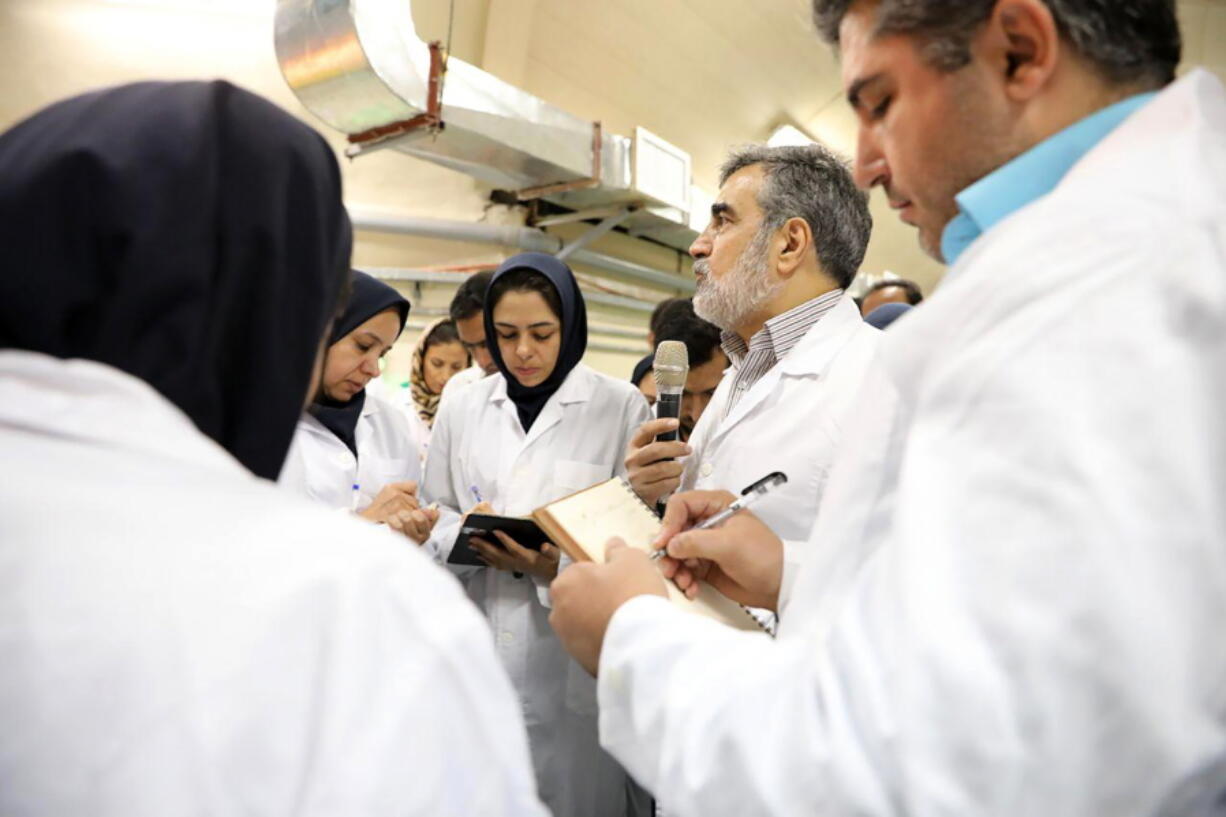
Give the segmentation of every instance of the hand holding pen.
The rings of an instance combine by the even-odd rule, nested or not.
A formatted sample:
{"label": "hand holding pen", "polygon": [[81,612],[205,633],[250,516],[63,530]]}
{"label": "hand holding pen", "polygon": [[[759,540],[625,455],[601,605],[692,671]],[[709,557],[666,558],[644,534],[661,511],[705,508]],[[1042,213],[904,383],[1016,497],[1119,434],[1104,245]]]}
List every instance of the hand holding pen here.
{"label": "hand holding pen", "polygon": [[[742,489],[742,495],[721,511],[715,514],[693,528],[693,530],[708,530],[722,525],[738,512],[749,508],[773,490],[787,482],[787,476],[781,472],[774,472]],[[668,555],[666,548],[661,547],[650,554],[650,558],[654,561]]]}
{"label": "hand holding pen", "polygon": [[[660,571],[690,598],[697,596],[700,583],[704,582],[729,598],[747,606],[776,610],[782,575],[783,543],[770,528],[751,512],[729,511],[738,498],[726,491],[692,491],[676,495],[669,500],[661,531],[654,545],[667,548],[667,557],[660,562]],[[783,482],[775,480],[769,487],[763,486],[767,492]],[[697,520],[710,521],[707,525],[693,526]],[[722,514],[723,522],[713,521]]]}

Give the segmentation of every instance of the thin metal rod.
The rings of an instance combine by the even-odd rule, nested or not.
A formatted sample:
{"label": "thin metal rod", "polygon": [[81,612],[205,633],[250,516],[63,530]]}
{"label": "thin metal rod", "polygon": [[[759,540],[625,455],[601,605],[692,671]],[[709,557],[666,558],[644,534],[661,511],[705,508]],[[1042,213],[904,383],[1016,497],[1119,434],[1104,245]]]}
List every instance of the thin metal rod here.
{"label": "thin metal rod", "polygon": [[632,215],[635,209],[627,207],[620,211],[608,216],[596,225],[587,230],[560,250],[555,256],[560,260],[566,260],[579,250],[589,245],[597,239],[605,235],[624,222]]}

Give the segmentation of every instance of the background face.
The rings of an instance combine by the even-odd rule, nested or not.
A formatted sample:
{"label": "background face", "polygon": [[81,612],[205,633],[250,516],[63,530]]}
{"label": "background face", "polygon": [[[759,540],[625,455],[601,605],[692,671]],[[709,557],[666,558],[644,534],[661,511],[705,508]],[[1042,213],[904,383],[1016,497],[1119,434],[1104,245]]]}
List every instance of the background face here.
{"label": "background face", "polygon": [[323,369],[322,391],[330,399],[341,402],[347,402],[364,389],[371,379],[380,375],[379,360],[391,347],[400,329],[399,313],[394,309],[388,309],[367,320],[334,344],[328,349]]}
{"label": "background face", "polygon": [[722,351],[717,349],[709,361],[689,370],[683,394],[680,420],[681,426],[680,430],[682,439],[688,439],[694,428],[711,401],[717,388],[722,380],[724,370],[728,367],[729,361]]}
{"label": "background face", "polygon": [[424,357],[424,376],[428,390],[434,394],[441,394],[447,381],[468,366],[469,356],[461,342],[452,342],[451,343],[435,344],[427,348]]}
{"label": "background face", "polygon": [[489,351],[485,334],[483,313],[477,311],[474,315],[455,321],[457,332],[465,348],[472,357],[474,363],[488,375],[496,373],[497,368]]}

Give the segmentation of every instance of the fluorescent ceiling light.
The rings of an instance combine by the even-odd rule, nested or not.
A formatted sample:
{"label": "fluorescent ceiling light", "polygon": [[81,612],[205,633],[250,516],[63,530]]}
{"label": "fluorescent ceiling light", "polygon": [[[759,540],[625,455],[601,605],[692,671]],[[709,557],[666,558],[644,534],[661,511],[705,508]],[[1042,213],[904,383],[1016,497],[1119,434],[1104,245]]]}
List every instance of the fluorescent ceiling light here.
{"label": "fluorescent ceiling light", "polygon": [[772,147],[789,146],[807,146],[815,143],[813,139],[799,129],[789,124],[785,124],[776,128],[767,141],[768,146]]}
{"label": "fluorescent ceiling light", "polygon": [[273,0],[104,0],[110,5],[140,6],[171,10],[178,10],[227,13],[232,14],[238,13],[263,16],[273,9]]}

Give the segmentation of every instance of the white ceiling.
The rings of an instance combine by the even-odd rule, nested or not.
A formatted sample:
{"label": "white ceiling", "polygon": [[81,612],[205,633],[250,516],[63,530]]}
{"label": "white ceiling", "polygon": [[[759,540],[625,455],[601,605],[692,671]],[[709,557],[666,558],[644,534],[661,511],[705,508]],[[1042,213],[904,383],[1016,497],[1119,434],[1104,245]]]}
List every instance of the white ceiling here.
{"label": "white ceiling", "polygon": [[[601,120],[607,129],[627,135],[640,125],[691,152],[696,183],[713,191],[717,168],[728,146],[749,141],[764,141],[778,123],[792,122],[845,153],[853,149],[853,121],[841,98],[837,63],[812,31],[805,0],[588,0],[454,0],[453,53],[581,117]],[[919,252],[912,230],[899,223],[878,195],[874,197],[875,234],[864,269],[874,273],[888,268],[931,289],[942,269]],[[1184,0],[1178,4],[1186,42],[1186,62],[1210,66],[1226,79],[1226,0]],[[415,18],[422,37],[446,39],[451,0],[412,0]]]}

